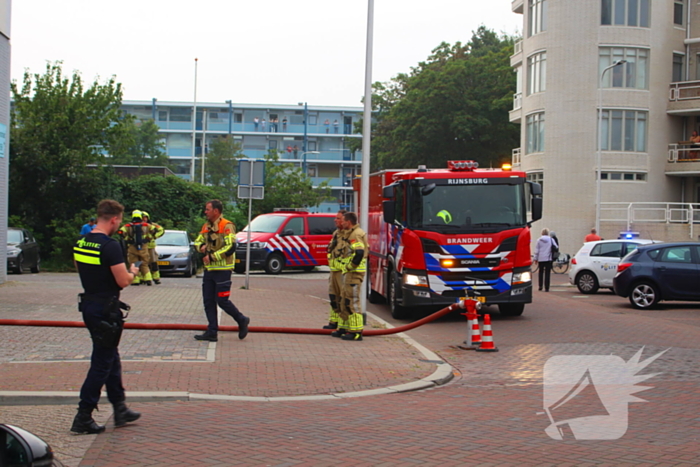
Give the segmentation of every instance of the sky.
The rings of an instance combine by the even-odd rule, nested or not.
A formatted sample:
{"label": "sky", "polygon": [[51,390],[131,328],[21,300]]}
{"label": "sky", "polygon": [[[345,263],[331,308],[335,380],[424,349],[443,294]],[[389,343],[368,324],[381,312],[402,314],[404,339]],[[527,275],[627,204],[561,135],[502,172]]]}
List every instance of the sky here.
{"label": "sky", "polygon": [[[196,93],[197,102],[226,102],[253,104],[293,104],[307,101],[309,105],[360,106],[364,91],[368,1],[360,0],[13,0],[12,5],[11,46],[11,78],[20,83],[25,72],[44,74],[47,62],[62,61],[64,75],[79,71],[85,83],[106,82],[113,74],[123,86],[123,100],[193,101]],[[425,60],[440,43],[468,42],[475,30],[482,25],[499,33],[518,34],[522,31],[522,15],[513,13],[510,0],[375,0],[372,81],[386,81]]]}

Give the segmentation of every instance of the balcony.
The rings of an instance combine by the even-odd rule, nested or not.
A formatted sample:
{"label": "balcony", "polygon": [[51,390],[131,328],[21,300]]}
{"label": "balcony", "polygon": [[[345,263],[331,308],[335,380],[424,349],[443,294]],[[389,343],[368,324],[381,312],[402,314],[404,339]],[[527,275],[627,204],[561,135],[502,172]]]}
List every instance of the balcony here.
{"label": "balcony", "polygon": [[516,13],[523,14],[523,12],[524,0],[512,0],[512,12]]}
{"label": "balcony", "polygon": [[522,46],[523,42],[522,39],[515,42],[514,47],[514,52],[510,58],[510,66],[515,67],[522,63]]}
{"label": "balcony", "polygon": [[700,147],[693,146],[691,142],[673,143],[668,145],[668,158],[666,163],[665,172],[666,176],[700,176]]}
{"label": "balcony", "polygon": [[670,84],[669,95],[669,101],[667,113],[674,115],[688,116],[700,114],[700,81],[688,81],[684,82],[676,82]]}
{"label": "balcony", "polygon": [[521,148],[513,148],[512,151],[512,165],[514,169],[520,167],[521,161]]}

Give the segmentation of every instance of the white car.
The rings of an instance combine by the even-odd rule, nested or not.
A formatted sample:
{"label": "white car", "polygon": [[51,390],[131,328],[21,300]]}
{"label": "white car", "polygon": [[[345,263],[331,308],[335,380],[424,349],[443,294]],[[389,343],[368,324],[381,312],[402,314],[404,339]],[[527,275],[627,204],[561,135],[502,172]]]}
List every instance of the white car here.
{"label": "white car", "polygon": [[634,238],[636,239],[629,239],[602,240],[585,243],[572,259],[569,274],[570,283],[576,286],[582,294],[594,294],[600,287],[613,288],[613,279],[617,271],[617,267],[622,257],[633,251],[639,244],[656,243],[651,240]]}

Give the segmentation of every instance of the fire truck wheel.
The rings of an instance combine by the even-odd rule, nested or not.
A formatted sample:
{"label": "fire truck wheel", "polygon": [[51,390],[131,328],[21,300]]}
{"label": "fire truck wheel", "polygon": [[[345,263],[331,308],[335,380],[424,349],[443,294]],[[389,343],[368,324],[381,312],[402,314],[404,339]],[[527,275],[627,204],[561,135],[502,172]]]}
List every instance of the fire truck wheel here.
{"label": "fire truck wheel", "polygon": [[521,303],[514,304],[498,304],[500,314],[504,316],[521,316],[524,311],[525,304]]}
{"label": "fire truck wheel", "polygon": [[270,254],[265,265],[265,272],[269,274],[279,274],[283,270],[285,263],[285,259],[281,254],[277,253],[272,253],[274,254]]}
{"label": "fire truck wheel", "polygon": [[399,285],[397,276],[395,271],[393,269],[390,274],[389,281],[389,290],[387,299],[390,306],[391,315],[395,319],[405,319],[409,317],[409,310],[398,303],[397,292]]}

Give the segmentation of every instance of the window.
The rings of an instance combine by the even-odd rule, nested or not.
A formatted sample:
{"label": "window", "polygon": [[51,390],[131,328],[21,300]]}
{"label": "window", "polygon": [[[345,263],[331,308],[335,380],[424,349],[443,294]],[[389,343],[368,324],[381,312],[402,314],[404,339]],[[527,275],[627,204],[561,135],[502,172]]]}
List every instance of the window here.
{"label": "window", "polygon": [[683,1],[681,0],[676,0],[674,1],[674,5],[673,20],[675,25],[681,25],[681,27],[684,23],[683,12]]}
{"label": "window", "polygon": [[276,150],[278,147],[278,141],[276,140],[269,140],[268,143],[268,149],[272,150]]}
{"label": "window", "polygon": [[605,69],[617,61],[625,59],[626,63],[619,65],[607,70],[603,76],[602,83],[602,88],[625,88],[648,89],[648,72],[649,62],[648,57],[649,53],[648,49],[613,47],[604,47],[599,49],[599,76],[601,76]]}
{"label": "window", "polygon": [[641,27],[649,27],[650,0],[602,0],[601,19],[601,25],[607,25]]}
{"label": "window", "polygon": [[611,151],[646,152],[647,116],[647,112],[643,111],[623,110],[603,110],[602,115],[602,140],[601,149]]}
{"label": "window", "polygon": [[316,174],[318,173],[317,168],[315,165],[311,165],[307,166],[307,175],[310,177],[315,177],[319,176]]}
{"label": "window", "polygon": [[241,113],[234,113],[234,122],[237,123],[242,123],[243,119],[243,114]]}
{"label": "window", "polygon": [[663,249],[660,256],[659,261],[663,262],[680,263],[692,263],[692,257],[691,253],[690,246],[680,246],[678,247],[672,247]]}
{"label": "window", "polygon": [[636,173],[614,172],[601,172],[601,180],[629,181],[646,181],[646,173]]}
{"label": "window", "polygon": [[159,112],[158,110],[158,120],[161,121],[167,121],[168,116],[168,112],[164,110],[160,110]]}
{"label": "window", "polygon": [[192,122],[192,109],[184,107],[172,107],[170,110],[170,122]]}
{"label": "window", "polygon": [[528,37],[532,36],[541,32],[546,31],[547,15],[547,0],[528,0],[528,12],[529,18]]}
{"label": "window", "polygon": [[673,55],[672,78],[672,82],[677,82],[684,81],[685,59],[684,54],[674,53]]}
{"label": "window", "polygon": [[543,172],[533,172],[531,173],[527,173],[526,178],[527,181],[534,182],[540,184],[542,188],[542,189],[544,193],[544,176]]}
{"label": "window", "polygon": [[526,118],[526,154],[544,151],[544,134],[545,130],[544,123],[544,112],[528,115]]}
{"label": "window", "polygon": [[329,217],[326,216],[322,217],[309,217],[307,218],[309,233],[309,235],[332,235],[336,228],[334,221],[335,217]]}
{"label": "window", "polygon": [[528,58],[528,69],[527,74],[528,95],[529,95],[545,91],[546,73],[546,52],[545,52],[535,54]]}
{"label": "window", "polygon": [[283,234],[287,234],[291,229],[292,233],[288,235],[304,235],[304,219],[301,217],[293,217],[288,221],[283,230]]}
{"label": "window", "polygon": [[621,242],[612,242],[610,243],[600,243],[594,247],[590,254],[591,257],[603,257],[620,258],[622,251],[622,246],[623,246]]}

